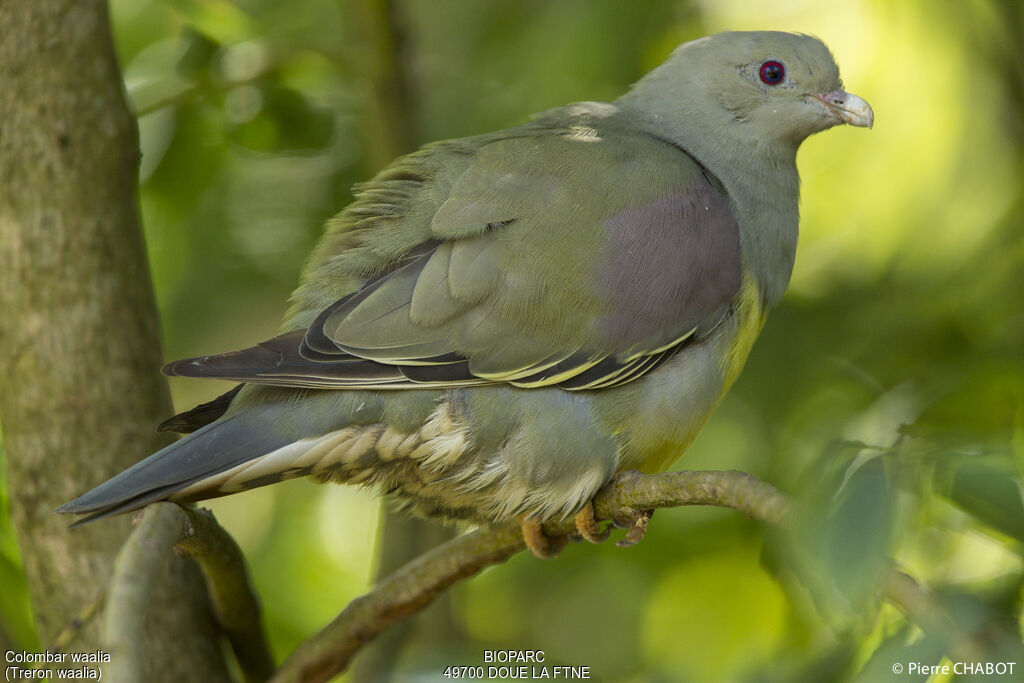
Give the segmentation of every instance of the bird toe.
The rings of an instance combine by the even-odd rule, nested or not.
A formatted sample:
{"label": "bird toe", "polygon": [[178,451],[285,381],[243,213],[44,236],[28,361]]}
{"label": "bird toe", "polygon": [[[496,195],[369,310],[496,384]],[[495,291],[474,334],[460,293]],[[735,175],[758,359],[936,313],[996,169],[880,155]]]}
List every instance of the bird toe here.
{"label": "bird toe", "polygon": [[641,510],[636,512],[629,521],[628,530],[624,538],[616,542],[616,545],[621,548],[629,547],[637,544],[643,539],[646,533],[649,521],[653,515],[653,510]]}
{"label": "bird toe", "polygon": [[592,543],[600,543],[608,538],[610,531],[601,527],[596,520],[592,502],[588,501],[582,509],[575,515],[575,523],[577,531],[581,537]]}
{"label": "bird toe", "polygon": [[559,555],[568,542],[568,534],[556,536],[548,536],[544,531],[540,520],[523,515],[519,519],[524,541],[531,554],[540,559],[550,559]]}

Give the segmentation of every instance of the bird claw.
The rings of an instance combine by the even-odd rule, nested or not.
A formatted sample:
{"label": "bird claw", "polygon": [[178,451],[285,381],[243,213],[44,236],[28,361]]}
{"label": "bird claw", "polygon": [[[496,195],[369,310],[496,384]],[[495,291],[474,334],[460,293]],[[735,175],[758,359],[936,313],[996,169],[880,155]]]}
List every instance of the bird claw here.
{"label": "bird claw", "polygon": [[[631,516],[625,519],[613,519],[612,522],[615,528],[628,530],[624,538],[616,542],[617,547],[629,547],[635,545],[644,538],[648,524],[653,514],[653,510],[634,511]],[[627,481],[643,476],[641,472],[634,470],[624,470],[617,473],[611,481],[612,486],[620,482]]]}
{"label": "bird claw", "polygon": [[523,515],[519,519],[524,541],[531,554],[540,559],[550,559],[556,557],[568,543],[568,534],[551,537],[544,533],[541,520]]}
{"label": "bird claw", "polygon": [[600,543],[607,539],[610,533],[608,529],[603,530],[596,520],[592,502],[588,501],[582,509],[576,514],[575,519],[576,528],[580,536],[590,542],[595,544]]}
{"label": "bird claw", "polygon": [[[564,548],[570,539],[578,540],[576,534],[565,534],[557,536],[549,536],[544,531],[541,521],[524,514],[518,519],[525,544],[534,556],[541,559],[555,558]],[[616,528],[628,530],[624,538],[616,542],[616,546],[624,548],[635,545],[644,538],[653,510],[639,510],[634,512],[626,519],[612,519],[612,525]],[[603,529],[596,519],[592,500],[588,501],[575,516],[574,520],[578,536],[592,543],[600,543],[606,540],[610,534],[611,526]],[[632,479],[643,475],[635,470],[626,470],[615,475],[613,482]]]}
{"label": "bird claw", "polygon": [[653,510],[642,510],[636,512],[628,526],[628,530],[624,538],[616,542],[617,547],[623,548],[635,545],[643,539],[646,533],[649,521],[653,515]]}

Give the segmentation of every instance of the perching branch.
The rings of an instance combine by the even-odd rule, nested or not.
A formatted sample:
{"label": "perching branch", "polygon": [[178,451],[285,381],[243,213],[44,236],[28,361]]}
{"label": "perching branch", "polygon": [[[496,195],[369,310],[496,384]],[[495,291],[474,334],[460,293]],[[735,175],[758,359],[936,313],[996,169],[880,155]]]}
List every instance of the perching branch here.
{"label": "perching branch", "polygon": [[144,680],[144,650],[142,646],[143,627],[158,573],[155,568],[174,548],[180,555],[193,558],[202,569],[216,621],[228,638],[247,682],[265,681],[275,668],[260,620],[260,609],[249,579],[242,554],[234,540],[219,526],[211,513],[170,503],[156,503],[147,508],[116,559],[108,597],[104,623],[105,640],[112,654],[111,672],[115,681]]}
{"label": "perching branch", "polygon": [[180,524],[174,514],[161,505],[155,505],[148,508],[116,557],[103,622],[104,642],[112,656],[108,672],[111,679],[116,681],[145,680],[144,649],[139,636],[143,631],[149,598],[154,588],[155,566],[166,559],[166,550],[172,546],[169,542],[179,531]]}
{"label": "perching branch", "polygon": [[[744,472],[733,471],[681,471],[652,475],[642,475],[634,471],[622,473],[611,484],[600,491],[593,501],[597,519],[628,519],[634,511],[697,505],[708,505],[731,508],[741,511],[758,520],[775,524],[782,523],[790,515],[792,504],[788,497],[774,487]],[[557,533],[560,528],[563,533],[572,529],[571,520],[549,529]]]}
{"label": "perching branch", "polygon": [[[417,558],[381,582],[373,591],[354,600],[325,628],[302,644],[286,661],[271,679],[272,683],[313,683],[326,681],[346,668],[359,649],[395,622],[415,614],[451,585],[491,565],[504,561],[525,547],[518,525],[507,525],[498,528],[477,530],[454,539]],[[734,508],[762,521],[777,523],[784,521],[791,506],[787,497],[773,487],[745,473],[736,471],[683,471],[649,476],[625,472],[599,492],[593,502],[598,520],[633,518],[637,511],[688,505],[712,505]],[[545,532],[551,536],[573,531],[573,521],[545,525]]]}
{"label": "perching branch", "polygon": [[[471,532],[444,544],[414,560],[380,583],[373,591],[352,601],[328,626],[302,644],[275,673],[270,683],[321,683],[345,670],[358,650],[393,623],[417,613],[449,586],[513,555],[525,548],[520,529],[515,524]],[[693,505],[711,505],[736,509],[760,521],[783,525],[792,514],[793,505],[787,495],[748,474],[737,471],[682,471],[655,475],[643,475],[633,472],[623,473],[598,493],[593,502],[597,520],[622,520],[634,518],[638,511]],[[979,651],[970,635],[950,626],[953,622],[943,606],[911,577],[893,567],[882,582],[882,594],[927,632],[945,633],[959,652],[968,653]],[[545,533],[552,536],[574,531],[572,520],[545,525]]]}
{"label": "perching branch", "polygon": [[[209,513],[169,503],[158,503],[148,507],[116,561],[105,617],[106,640],[113,656],[111,672],[116,680],[137,680],[144,668],[141,634],[155,574],[152,568],[171,547],[199,562],[205,575],[216,618],[230,640],[247,681],[266,681],[274,667],[259,619],[259,609],[239,548]],[[389,626],[422,610],[448,587],[514,555],[525,547],[519,526],[512,524],[468,533],[423,554],[382,581],[373,591],[352,601],[328,626],[302,644],[270,678],[271,683],[321,683],[346,670],[355,654]],[[593,502],[597,520],[623,520],[635,518],[640,511],[691,505],[711,505],[737,509],[761,521],[776,524],[786,523],[794,507],[787,496],[768,484],[740,471],[684,471],[653,475],[624,472],[598,493]],[[975,651],[970,636],[954,628],[942,605],[910,577],[893,566],[882,585],[883,594],[924,630],[947,634],[965,652]],[[574,531],[572,520],[544,525],[545,534],[554,536]]]}

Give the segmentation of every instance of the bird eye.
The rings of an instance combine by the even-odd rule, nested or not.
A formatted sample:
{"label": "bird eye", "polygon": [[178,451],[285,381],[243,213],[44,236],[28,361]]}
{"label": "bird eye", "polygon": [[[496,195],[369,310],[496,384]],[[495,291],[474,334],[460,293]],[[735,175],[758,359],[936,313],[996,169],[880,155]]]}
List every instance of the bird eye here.
{"label": "bird eye", "polygon": [[760,68],[759,74],[761,79],[765,84],[774,86],[780,83],[785,78],[785,67],[778,61],[771,60],[763,63]]}

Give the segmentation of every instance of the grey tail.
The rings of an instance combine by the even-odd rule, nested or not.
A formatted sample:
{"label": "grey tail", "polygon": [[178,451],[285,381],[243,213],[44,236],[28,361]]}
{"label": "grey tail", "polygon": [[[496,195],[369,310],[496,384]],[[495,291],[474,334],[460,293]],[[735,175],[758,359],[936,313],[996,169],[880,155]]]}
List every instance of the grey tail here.
{"label": "grey tail", "polygon": [[[227,417],[206,426],[153,454],[76,499],[59,507],[56,512],[88,515],[71,526],[76,526],[101,518],[138,509],[152,502],[169,499],[176,493],[196,483],[266,454],[296,440],[266,426],[274,424],[279,415],[273,414],[286,409],[283,405],[268,404],[253,414],[247,413]],[[199,499],[221,495],[215,489],[193,498]]]}

